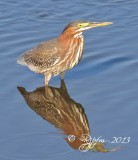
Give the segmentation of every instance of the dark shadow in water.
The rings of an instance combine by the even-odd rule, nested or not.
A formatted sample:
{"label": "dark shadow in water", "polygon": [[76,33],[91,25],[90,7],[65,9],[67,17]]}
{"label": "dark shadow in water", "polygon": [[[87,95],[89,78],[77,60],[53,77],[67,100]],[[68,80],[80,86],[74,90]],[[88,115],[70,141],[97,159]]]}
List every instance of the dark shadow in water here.
{"label": "dark shadow in water", "polygon": [[74,149],[79,149],[82,151],[92,150],[93,151],[106,152],[110,151],[108,149],[104,148],[104,143],[100,142],[92,142],[92,139],[90,135],[90,129],[87,117],[85,113],[85,111],[81,104],[78,103],[73,100],[68,93],[66,86],[63,80],[61,80],[61,87],[57,88],[50,86],[48,88],[42,87],[37,88],[37,89],[32,92],[27,92],[25,88],[21,87],[17,87],[19,91],[24,98],[29,107],[39,115],[45,120],[54,125],[55,127],[60,129],[67,137],[68,138],[64,138],[67,143]]}

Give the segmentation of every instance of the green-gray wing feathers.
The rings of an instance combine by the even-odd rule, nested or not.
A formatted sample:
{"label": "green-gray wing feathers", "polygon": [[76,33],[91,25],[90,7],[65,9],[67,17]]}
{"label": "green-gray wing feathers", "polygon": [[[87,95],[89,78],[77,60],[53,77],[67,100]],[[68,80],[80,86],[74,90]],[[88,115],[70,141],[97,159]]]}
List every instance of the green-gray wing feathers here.
{"label": "green-gray wing feathers", "polygon": [[17,61],[17,63],[21,64],[22,65],[31,66],[29,65],[36,67],[34,66],[42,68],[47,68],[57,63],[60,57],[59,58],[58,52],[58,48],[56,47],[57,45],[57,41],[56,39],[51,41],[40,43],[39,45],[32,49],[26,52],[22,55],[21,56]]}

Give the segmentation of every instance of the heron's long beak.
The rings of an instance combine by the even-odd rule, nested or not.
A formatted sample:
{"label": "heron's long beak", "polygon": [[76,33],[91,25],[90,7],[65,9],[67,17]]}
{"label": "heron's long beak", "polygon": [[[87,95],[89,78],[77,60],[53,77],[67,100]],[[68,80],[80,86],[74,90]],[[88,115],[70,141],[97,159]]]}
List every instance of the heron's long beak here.
{"label": "heron's long beak", "polygon": [[91,28],[97,27],[110,25],[114,23],[112,22],[92,22],[91,24]]}

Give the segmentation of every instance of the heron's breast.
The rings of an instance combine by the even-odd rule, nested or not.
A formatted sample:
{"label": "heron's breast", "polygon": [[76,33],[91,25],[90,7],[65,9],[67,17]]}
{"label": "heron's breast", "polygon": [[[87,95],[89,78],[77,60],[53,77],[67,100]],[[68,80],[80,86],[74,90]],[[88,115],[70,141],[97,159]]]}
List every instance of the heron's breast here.
{"label": "heron's breast", "polygon": [[60,73],[70,69],[74,67],[74,66],[78,64],[82,56],[84,44],[83,36],[81,36],[77,37],[73,38],[73,39],[70,44],[64,55],[62,56],[58,64],[52,68],[53,75],[56,75]]}
{"label": "heron's breast", "polygon": [[67,70],[72,68],[79,63],[80,60],[82,56],[83,50],[84,45],[83,38],[82,36],[78,37],[77,37],[72,40],[70,44],[69,48],[66,52],[65,56],[62,62],[62,66],[64,66]]}

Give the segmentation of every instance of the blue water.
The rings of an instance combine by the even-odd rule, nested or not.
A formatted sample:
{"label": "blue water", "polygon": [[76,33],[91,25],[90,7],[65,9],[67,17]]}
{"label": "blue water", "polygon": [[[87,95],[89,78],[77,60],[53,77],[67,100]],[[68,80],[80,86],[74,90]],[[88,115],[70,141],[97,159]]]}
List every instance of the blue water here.
{"label": "blue water", "polygon": [[[137,118],[138,112],[138,47],[138,31],[138,15],[137,11],[138,5],[138,0],[133,0],[129,1],[123,0],[99,0],[89,0],[85,1],[81,0],[72,0],[68,1],[58,0],[37,1],[37,0],[24,1],[10,0],[0,0],[0,66],[1,70],[0,83],[1,88],[0,93],[0,160],[44,160],[48,159],[63,160],[79,159],[110,160],[123,159],[127,160],[138,159],[137,151],[138,147],[138,122]],[[25,87],[27,91],[33,91],[37,88],[43,86],[44,76],[33,73],[25,67],[16,64],[17,58],[24,52],[41,42],[55,37],[59,35],[67,24],[72,21],[77,19],[93,21],[110,21],[115,23],[109,26],[97,28],[84,32],[85,42],[84,54],[80,63],[73,69],[67,72],[65,76],[65,81],[70,97],[76,102],[80,103],[84,109],[88,120],[91,132],[91,136],[97,137],[101,136],[105,139],[113,140],[113,137],[130,137],[130,142],[126,144],[119,143],[117,144],[111,144],[107,143],[106,147],[110,149],[120,146],[122,148],[113,152],[103,153],[88,152],[83,153],[70,147],[66,142],[61,134],[57,134],[57,128],[43,119],[32,110],[28,106],[18,91],[17,86]],[[59,77],[54,77],[49,85],[59,87],[60,83]]]}

